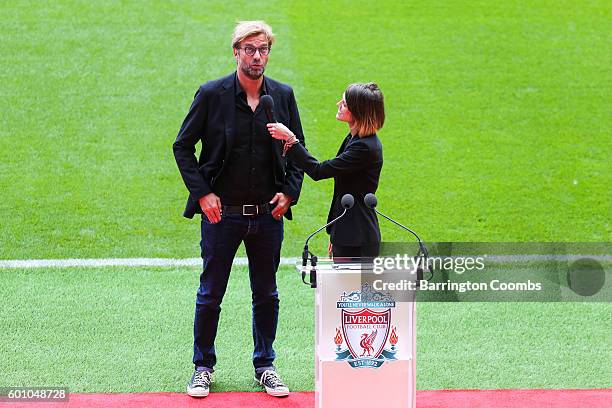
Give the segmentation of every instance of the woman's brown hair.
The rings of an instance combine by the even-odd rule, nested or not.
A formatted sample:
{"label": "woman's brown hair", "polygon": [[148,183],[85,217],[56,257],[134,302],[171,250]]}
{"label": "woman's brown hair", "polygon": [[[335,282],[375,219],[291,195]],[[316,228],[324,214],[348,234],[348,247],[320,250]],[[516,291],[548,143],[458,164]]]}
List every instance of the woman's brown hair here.
{"label": "woman's brown hair", "polygon": [[383,126],[385,118],[383,94],[376,83],[371,82],[369,83],[358,83],[349,85],[345,92],[345,99],[348,109],[351,113],[355,121],[356,128],[360,137],[370,135],[375,133]]}

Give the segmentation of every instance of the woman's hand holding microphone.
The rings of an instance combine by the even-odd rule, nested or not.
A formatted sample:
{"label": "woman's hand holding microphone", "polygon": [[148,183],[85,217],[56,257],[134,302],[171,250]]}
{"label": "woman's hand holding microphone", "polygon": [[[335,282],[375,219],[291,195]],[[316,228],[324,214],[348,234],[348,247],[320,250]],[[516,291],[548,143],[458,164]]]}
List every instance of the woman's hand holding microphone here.
{"label": "woman's hand holding microphone", "polygon": [[294,133],[283,124],[281,123],[268,123],[267,127],[272,137],[278,140],[284,141],[283,156],[285,155],[289,148],[298,142],[298,140]]}

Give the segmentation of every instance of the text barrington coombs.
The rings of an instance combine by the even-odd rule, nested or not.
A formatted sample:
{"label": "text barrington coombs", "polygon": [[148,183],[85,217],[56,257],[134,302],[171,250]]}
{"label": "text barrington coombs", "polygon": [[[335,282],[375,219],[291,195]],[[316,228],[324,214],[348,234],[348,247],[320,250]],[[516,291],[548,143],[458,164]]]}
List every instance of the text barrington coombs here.
{"label": "text barrington coombs", "polygon": [[[418,287],[422,291],[454,291],[462,293],[470,291],[542,291],[542,284],[539,282],[533,282],[529,280],[525,282],[502,282],[495,279],[488,282],[452,282],[448,280],[445,282],[437,282],[437,283],[421,280]],[[376,280],[372,283],[375,290],[406,291],[413,291],[417,289],[417,281],[402,280],[397,282],[386,282],[382,280]]]}

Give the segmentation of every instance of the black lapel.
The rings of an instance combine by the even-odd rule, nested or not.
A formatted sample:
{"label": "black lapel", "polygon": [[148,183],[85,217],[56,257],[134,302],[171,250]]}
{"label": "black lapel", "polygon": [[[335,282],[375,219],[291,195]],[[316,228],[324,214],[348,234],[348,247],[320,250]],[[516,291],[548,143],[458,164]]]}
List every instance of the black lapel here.
{"label": "black lapel", "polygon": [[347,146],[352,136],[350,133],[349,133],[341,145],[338,151],[337,156],[338,156],[342,153],[343,153]]}
{"label": "black lapel", "polygon": [[234,73],[225,78],[222,84],[221,99],[221,104],[224,122],[226,143],[225,150],[225,161],[229,160],[228,159],[234,142],[235,104]]}

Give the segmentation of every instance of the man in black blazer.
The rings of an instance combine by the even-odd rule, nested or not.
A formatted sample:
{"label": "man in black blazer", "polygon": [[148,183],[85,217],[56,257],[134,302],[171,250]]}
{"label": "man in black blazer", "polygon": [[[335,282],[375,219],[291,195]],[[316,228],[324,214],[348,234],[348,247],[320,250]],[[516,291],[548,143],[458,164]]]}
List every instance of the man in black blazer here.
{"label": "man in black blazer", "polygon": [[[273,363],[275,356],[273,345],[277,328],[279,305],[275,276],[280,260],[280,251],[283,238],[283,216],[292,219],[290,207],[298,201],[304,173],[282,155],[282,143],[271,139],[266,129],[267,117],[259,101],[262,94],[273,97],[277,119],[288,126],[303,144],[304,139],[295,98],[291,87],[263,76],[274,37],[270,27],[262,21],[239,22],[234,31],[232,45],[237,65],[236,73],[201,85],[173,145],[176,162],[189,193],[184,216],[191,218],[197,213],[203,214],[201,223],[203,268],[197,293],[194,326],[194,372],[187,388],[188,394],[195,397],[207,396],[216,359],[214,346],[222,300],[226,289],[233,260],[240,243],[244,242],[249,262],[249,274],[252,292],[253,328],[255,379],[273,396],[287,396],[289,391],[276,372]],[[195,146],[200,141],[202,146],[200,157],[196,159]]]}

